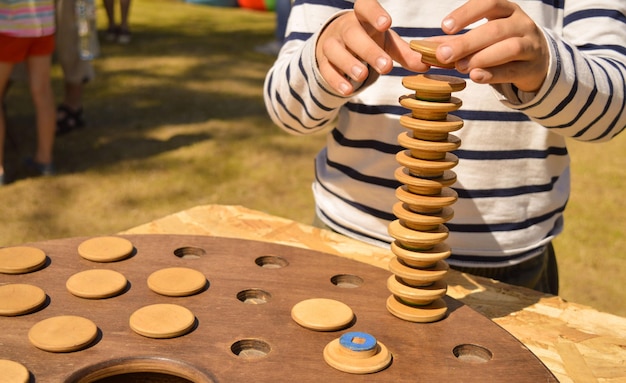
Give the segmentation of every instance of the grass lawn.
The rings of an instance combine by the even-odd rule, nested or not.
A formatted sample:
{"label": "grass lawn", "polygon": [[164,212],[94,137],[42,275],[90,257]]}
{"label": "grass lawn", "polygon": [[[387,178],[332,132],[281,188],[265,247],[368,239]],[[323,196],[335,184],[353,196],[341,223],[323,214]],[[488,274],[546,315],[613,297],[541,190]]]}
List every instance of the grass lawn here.
{"label": "grass lawn", "polygon": [[[15,82],[8,96],[8,133],[5,164],[16,181],[0,189],[0,246],[64,237],[111,234],[194,206],[206,204],[237,204],[306,223],[313,220],[313,203],[310,187],[313,177],[313,156],[324,144],[325,136],[295,137],[278,130],[267,117],[262,98],[262,83],[273,58],[255,52],[253,47],[272,40],[275,17],[273,13],[195,5],[173,0],[134,0],[131,18],[133,41],[127,46],[102,42],[102,56],[95,61],[97,79],[86,88],[85,106],[88,128],[57,139],[56,164],[59,174],[50,178],[25,178],[19,165],[22,158],[31,154],[35,140],[33,111],[25,82]],[[621,192],[626,190],[626,138],[621,137],[611,143],[594,145],[571,143],[573,193],[566,215],[566,232],[555,242],[561,271],[562,297],[626,317],[626,294],[622,288],[626,265],[626,213],[621,208]],[[54,66],[53,82],[59,101],[62,88],[62,74],[59,67]],[[105,14],[99,9],[99,25],[104,29]]]}

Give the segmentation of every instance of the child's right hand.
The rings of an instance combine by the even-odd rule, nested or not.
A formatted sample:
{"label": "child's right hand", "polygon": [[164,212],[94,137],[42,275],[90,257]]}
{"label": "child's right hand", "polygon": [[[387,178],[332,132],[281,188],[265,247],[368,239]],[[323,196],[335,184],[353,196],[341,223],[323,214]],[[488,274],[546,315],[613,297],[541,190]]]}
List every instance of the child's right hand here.
{"label": "child's right hand", "polygon": [[393,59],[405,68],[417,72],[423,72],[428,70],[429,66],[421,62],[421,55],[411,49],[407,43],[391,30],[391,17],[376,0],[356,0],[353,11],[342,15],[330,22],[320,35],[316,48],[316,59],[322,76],[337,93],[347,96],[355,90],[349,79],[362,83],[369,75],[368,66],[381,74],[389,73],[393,66]]}

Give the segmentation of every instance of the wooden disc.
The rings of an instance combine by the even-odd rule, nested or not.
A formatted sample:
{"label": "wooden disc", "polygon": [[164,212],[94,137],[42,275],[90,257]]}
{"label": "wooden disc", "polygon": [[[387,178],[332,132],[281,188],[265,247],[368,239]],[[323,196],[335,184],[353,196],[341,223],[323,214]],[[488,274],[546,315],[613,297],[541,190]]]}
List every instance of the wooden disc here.
{"label": "wooden disc", "polygon": [[403,86],[416,92],[416,97],[421,99],[437,101],[443,101],[448,100],[453,92],[461,91],[465,88],[466,84],[465,80],[455,76],[441,75],[427,73],[410,76],[407,76],[402,79]]}
{"label": "wooden disc", "polygon": [[79,316],[66,315],[48,318],[37,323],[29,330],[28,337],[31,343],[36,347],[45,351],[54,352],[69,352],[81,350],[90,344],[96,339],[98,332],[97,326],[90,320]]}
{"label": "wooden disc", "polygon": [[391,295],[387,300],[387,308],[390,313],[397,317],[411,322],[424,323],[434,322],[443,318],[447,311],[447,307],[443,299],[438,299],[427,305],[419,306],[413,306],[401,301],[398,297]]}
{"label": "wooden disc", "polygon": [[437,225],[437,230],[427,231],[420,231],[409,228],[401,224],[400,220],[394,220],[388,225],[388,234],[407,247],[414,248],[428,249],[435,245],[444,241],[449,235],[448,229],[443,225]]}
{"label": "wooden disc", "polygon": [[152,273],[147,280],[148,287],[153,291],[159,294],[167,296],[188,296],[199,292],[205,288],[207,281],[205,276],[200,272],[191,268],[177,267],[172,267],[159,270]]}
{"label": "wooden disc", "polygon": [[135,311],[131,316],[129,322],[131,329],[140,335],[151,338],[174,338],[188,333],[195,326],[195,316],[190,310],[182,306],[173,304],[152,304],[154,305],[145,306]]}
{"label": "wooden disc", "polygon": [[317,331],[333,331],[345,328],[354,320],[354,314],[351,308],[345,304],[336,300],[321,298],[315,298],[302,301],[293,306],[291,312],[291,316],[294,321],[300,325],[306,328]]}
{"label": "wooden disc", "polygon": [[11,274],[23,274],[37,270],[46,264],[46,256],[44,252],[37,248],[26,246],[14,246],[0,249],[0,273]]}
{"label": "wooden disc", "polygon": [[425,160],[413,157],[408,149],[397,153],[396,158],[397,162],[410,169],[410,172],[418,176],[429,177],[438,177],[442,175],[444,171],[454,168],[458,163],[458,157],[452,153],[446,153],[444,159],[438,160]]}
{"label": "wooden disc", "polygon": [[96,237],[83,241],[78,247],[78,252],[80,256],[88,260],[96,262],[112,262],[124,259],[130,256],[134,248],[132,243],[127,239],[119,237],[106,236],[104,237]]}
{"label": "wooden disc", "polygon": [[345,349],[340,342],[340,337],[328,343],[323,352],[324,360],[331,366],[341,371],[354,374],[367,374],[377,372],[386,368],[391,363],[392,355],[384,344],[377,342],[375,351],[372,356],[360,357],[355,353]]}
{"label": "wooden disc", "polygon": [[417,119],[432,120],[446,120],[448,113],[458,110],[462,105],[462,101],[456,97],[450,97],[450,101],[440,102],[430,101],[417,99],[415,95],[405,95],[400,97],[399,101],[402,106],[411,110],[412,117]]}
{"label": "wooden disc", "polygon": [[410,114],[401,115],[399,121],[401,126],[402,126],[413,131],[413,137],[426,140],[435,141],[442,141],[447,139],[448,133],[456,131],[462,128],[465,122],[460,117],[450,114],[448,114],[445,120],[439,120],[435,121],[415,118]]}
{"label": "wooden disc", "polygon": [[425,213],[437,212],[444,207],[454,204],[458,198],[458,193],[450,188],[443,188],[440,194],[436,195],[422,195],[409,192],[408,187],[405,185],[396,188],[396,197],[401,201],[409,205],[411,211]]}
{"label": "wooden disc", "polygon": [[449,266],[445,261],[441,260],[435,263],[435,265],[429,268],[421,269],[410,267],[403,263],[398,257],[394,257],[389,263],[389,268],[390,272],[403,279],[406,285],[417,287],[422,286],[427,286],[439,280],[443,279],[449,270]]}
{"label": "wooden disc", "polygon": [[73,275],[66,281],[66,287],[69,292],[78,297],[90,299],[99,299],[108,298],[119,294],[127,287],[127,280],[124,275],[114,270],[102,269],[93,269],[80,272]]}
{"label": "wooden disc", "polygon": [[39,287],[27,284],[8,284],[0,286],[0,316],[16,316],[32,312],[43,305],[46,300],[46,293]]}
{"label": "wooden disc", "polygon": [[432,247],[427,249],[409,249],[402,246],[398,241],[391,242],[391,249],[392,253],[399,257],[406,264],[411,267],[424,268],[432,267],[434,265],[439,261],[448,258],[451,254],[450,246],[444,242],[439,243]]}
{"label": "wooden disc", "polygon": [[30,374],[27,368],[21,364],[17,362],[10,360],[4,359],[0,359],[0,368],[1,376],[0,380],[4,383],[28,383],[30,380]]}
{"label": "wooden disc", "polygon": [[395,275],[392,275],[388,278],[387,285],[388,290],[393,294],[399,297],[404,301],[414,305],[424,305],[432,302],[437,299],[441,298],[447,293],[447,285],[444,281],[440,280],[433,283],[431,285],[419,287],[415,287],[405,284],[401,278]]}
{"label": "wooden disc", "polygon": [[422,54],[422,61],[427,64],[444,68],[450,69],[455,68],[455,63],[446,64],[439,62],[436,58],[436,51],[440,43],[428,40],[411,40],[410,43],[410,48]]}
{"label": "wooden disc", "polygon": [[423,140],[413,137],[407,132],[403,132],[398,137],[398,143],[402,146],[413,151],[439,153],[443,153],[456,150],[461,146],[461,141],[457,136],[449,135],[445,141],[435,141]]}

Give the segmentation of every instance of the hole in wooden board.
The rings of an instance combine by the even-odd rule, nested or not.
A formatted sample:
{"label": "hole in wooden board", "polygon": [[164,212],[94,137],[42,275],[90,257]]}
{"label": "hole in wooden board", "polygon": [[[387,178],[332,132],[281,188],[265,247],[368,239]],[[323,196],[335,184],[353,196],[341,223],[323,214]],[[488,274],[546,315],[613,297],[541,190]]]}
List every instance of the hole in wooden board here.
{"label": "hole in wooden board", "polygon": [[231,347],[231,351],[236,355],[243,358],[250,359],[255,359],[264,357],[272,350],[269,344],[261,340],[257,339],[243,339],[234,343]]}
{"label": "hole in wooden board", "polygon": [[349,274],[339,274],[331,277],[331,282],[338,287],[343,288],[357,288],[361,286],[364,282],[362,278],[358,276]]}
{"label": "hole in wooden board", "polygon": [[133,358],[115,359],[87,367],[73,373],[66,381],[66,383],[151,383],[157,382],[180,383],[209,383],[216,382],[216,380],[199,371],[194,367],[183,362],[171,359],[155,357],[153,358]]}
{"label": "hole in wooden board", "polygon": [[262,256],[255,259],[255,263],[259,266],[264,268],[273,269],[277,269],[285,267],[289,264],[287,260],[281,257],[277,256]]}
{"label": "hole in wooden board", "polygon": [[182,247],[175,250],[174,249],[174,254],[178,257],[184,259],[198,259],[201,257],[206,255],[206,251],[204,249],[196,247]]}
{"label": "hole in wooden board", "polygon": [[485,363],[492,359],[493,355],[491,351],[481,346],[476,345],[472,344],[462,344],[457,346],[453,349],[453,353],[458,360],[467,363]]}
{"label": "hole in wooden board", "polygon": [[241,291],[237,294],[237,298],[242,302],[248,304],[263,304],[269,301],[271,297],[271,293],[258,289],[249,289]]}

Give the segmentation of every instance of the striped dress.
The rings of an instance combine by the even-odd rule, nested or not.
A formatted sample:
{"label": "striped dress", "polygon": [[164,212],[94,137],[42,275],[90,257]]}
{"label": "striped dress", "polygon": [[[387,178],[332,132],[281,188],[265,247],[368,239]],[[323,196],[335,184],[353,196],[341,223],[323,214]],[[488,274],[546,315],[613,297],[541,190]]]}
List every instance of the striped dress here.
{"label": "striped dress", "polygon": [[3,34],[16,37],[40,37],[54,34],[55,26],[54,0],[0,0],[0,33]]}
{"label": "striped dress", "polygon": [[[570,172],[566,140],[571,139],[600,143],[609,140],[626,127],[625,92],[626,62],[626,0],[521,0],[517,2],[543,30],[550,49],[549,73],[542,88],[535,95],[518,92],[510,85],[488,86],[469,82],[465,90],[454,94],[464,102],[458,114],[466,123],[456,134],[462,141],[461,148],[454,152],[460,159],[454,170],[459,178],[453,186],[460,199],[453,207],[456,216],[448,224],[453,255],[448,260],[451,265],[471,267],[499,267],[517,264],[538,254],[563,229],[563,214],[570,191]],[[402,149],[397,143],[397,135],[406,130],[399,125],[398,117],[409,112],[398,104],[399,96],[410,92],[401,85],[402,77],[412,74],[395,64],[391,73],[378,77],[374,74],[352,97],[344,98],[331,91],[320,75],[315,62],[315,44],[320,28],[338,13],[352,8],[353,2],[340,0],[296,0],[288,24],[287,41],[266,78],[264,96],[268,112],[275,123],[288,132],[304,136],[327,128],[327,145],[316,157],[313,190],[318,215],[331,228],[352,237],[384,246],[392,240],[387,232],[387,225],[395,218],[390,210],[396,201],[395,190],[399,185],[393,175],[398,165],[394,155]],[[407,41],[441,34],[440,23],[447,14],[463,4],[465,0],[382,0],[381,4],[392,16],[392,28]],[[432,73],[460,75],[456,72],[433,68]]]}

